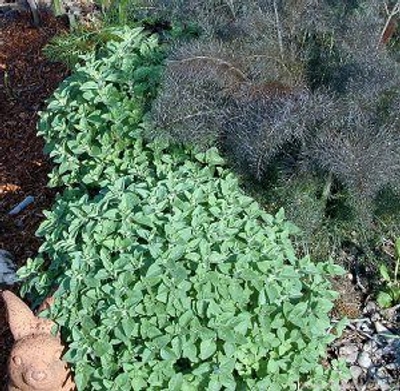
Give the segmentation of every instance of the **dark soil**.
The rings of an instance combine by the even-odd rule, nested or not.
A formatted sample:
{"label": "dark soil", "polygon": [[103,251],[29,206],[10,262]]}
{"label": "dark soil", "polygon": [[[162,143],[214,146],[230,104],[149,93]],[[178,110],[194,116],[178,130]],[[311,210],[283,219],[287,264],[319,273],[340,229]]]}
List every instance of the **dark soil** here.
{"label": "dark soil", "polygon": [[[44,217],[42,211],[51,207],[56,191],[47,188],[48,176],[51,166],[48,159],[42,152],[44,144],[42,139],[36,136],[36,126],[39,111],[44,108],[45,100],[50,96],[57,86],[68,74],[67,69],[61,64],[48,61],[42,54],[41,50],[51,37],[66,29],[65,23],[48,13],[41,13],[42,25],[37,28],[33,28],[30,14],[13,11],[6,14],[0,14],[0,249],[7,250],[12,254],[17,265],[22,266],[29,257],[35,256],[41,242],[34,234]],[[0,387],[6,384],[6,362],[12,342],[11,336],[6,323],[3,302],[0,303]],[[28,196],[33,196],[36,201],[18,215],[9,216],[8,212]],[[16,290],[17,286],[10,289]]]}

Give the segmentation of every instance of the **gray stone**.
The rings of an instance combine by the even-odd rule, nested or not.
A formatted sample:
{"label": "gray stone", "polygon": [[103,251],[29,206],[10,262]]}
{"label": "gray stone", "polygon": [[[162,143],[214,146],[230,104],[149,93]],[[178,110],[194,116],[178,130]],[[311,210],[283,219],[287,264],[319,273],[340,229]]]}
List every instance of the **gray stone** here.
{"label": "gray stone", "polygon": [[0,250],[0,284],[13,285],[17,280],[16,271],[16,267],[12,260],[12,257],[10,253],[4,250]]}
{"label": "gray stone", "polygon": [[359,366],[366,369],[370,368],[373,364],[370,355],[366,352],[364,351],[360,353],[358,357],[357,362]]}
{"label": "gray stone", "polygon": [[383,333],[389,335],[393,335],[388,329],[388,328],[384,326],[381,322],[375,320],[374,325],[377,333]]}
{"label": "gray stone", "polygon": [[376,303],[372,301],[369,301],[365,306],[363,312],[363,313],[367,313],[369,314],[374,313],[378,311],[378,307]]}
{"label": "gray stone", "polygon": [[362,350],[366,352],[371,353],[375,350],[377,349],[377,345],[375,341],[373,340],[369,340],[363,345],[363,349]]}
{"label": "gray stone", "polygon": [[350,373],[353,380],[355,383],[360,378],[363,373],[363,369],[361,367],[354,365],[350,367]]}
{"label": "gray stone", "polygon": [[352,364],[356,362],[358,356],[359,350],[358,346],[353,344],[351,344],[340,347],[339,351],[339,355],[345,359],[347,363]]}
{"label": "gray stone", "polygon": [[385,368],[382,367],[378,369],[376,375],[376,382],[378,386],[379,386],[381,391],[387,391],[391,389],[389,382],[392,380],[390,376],[388,376],[388,374]]}

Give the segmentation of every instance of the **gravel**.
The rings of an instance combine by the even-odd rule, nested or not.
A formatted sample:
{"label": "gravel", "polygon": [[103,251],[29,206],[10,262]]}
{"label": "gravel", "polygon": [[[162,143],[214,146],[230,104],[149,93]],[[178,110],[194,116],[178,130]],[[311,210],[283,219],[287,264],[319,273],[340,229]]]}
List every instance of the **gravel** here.
{"label": "gravel", "polygon": [[348,325],[340,339],[334,343],[332,347],[337,357],[345,360],[349,367],[351,376],[351,380],[342,384],[342,391],[354,390],[361,391],[400,391],[400,305],[390,309],[382,310],[373,301],[366,303],[362,311],[362,318],[350,320]]}

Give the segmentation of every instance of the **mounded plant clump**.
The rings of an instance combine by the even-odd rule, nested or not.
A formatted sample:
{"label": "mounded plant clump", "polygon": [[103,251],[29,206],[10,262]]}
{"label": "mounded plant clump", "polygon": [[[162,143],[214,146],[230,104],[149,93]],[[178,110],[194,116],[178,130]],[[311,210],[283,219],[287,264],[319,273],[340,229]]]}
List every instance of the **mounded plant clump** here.
{"label": "mounded plant clump", "polygon": [[143,116],[149,109],[151,100],[155,97],[164,58],[164,54],[155,35],[149,36],[143,32],[143,28],[127,29],[107,28],[108,41],[100,51],[90,53],[82,57],[84,65],[77,65],[72,75],[64,81],[56,91],[45,112],[41,114],[37,132],[47,141],[46,150],[57,165],[51,175],[50,186],[64,185],[70,186],[79,185],[88,188],[97,189],[115,180],[126,173],[128,164],[135,158],[134,143],[143,124]]}
{"label": "mounded plant clump", "polygon": [[170,52],[159,96],[153,106],[153,116],[156,126],[151,135],[205,148],[215,146],[246,179],[246,184],[272,211],[284,205],[289,216],[307,232],[316,249],[322,240],[317,234],[326,228],[324,240],[342,230],[345,238],[364,244],[363,239],[375,233],[398,233],[399,221],[400,140],[399,101],[400,66],[392,50],[392,38],[396,14],[396,6],[379,1],[293,1],[285,2],[268,0],[236,1],[187,1],[182,9],[179,1],[166,2],[160,1],[146,1],[169,17],[198,20],[203,32],[199,39],[177,43]]}
{"label": "mounded plant clump", "polygon": [[[55,301],[51,315],[62,328],[62,334],[69,346],[65,359],[72,363],[78,390],[288,390],[335,390],[343,373],[342,364],[334,362],[328,368],[320,362],[326,355],[326,347],[341,331],[331,326],[328,315],[336,294],[331,290],[328,277],[341,271],[330,262],[312,263],[308,257],[298,258],[290,241],[297,229],[285,220],[282,210],[274,217],[264,212],[255,201],[242,193],[234,175],[227,170],[215,149],[196,153],[158,142],[147,142],[142,139],[143,115],[152,96],[144,93],[150,84],[157,85],[152,60],[159,50],[153,37],[146,37],[139,29],[116,32],[119,39],[109,44],[100,56],[91,56],[56,92],[42,116],[41,129],[57,162],[53,180],[68,185],[38,232],[45,240],[38,257],[18,272],[25,281],[22,291],[38,301],[55,289]],[[135,84],[132,75],[143,80],[142,89]]]}
{"label": "mounded plant clump", "polygon": [[[154,177],[139,179],[134,175],[121,178],[92,199],[78,192],[69,192],[69,199],[60,199],[42,227],[46,242],[41,251],[52,260],[48,270],[38,276],[33,274],[28,288],[42,294],[50,289],[54,282],[59,286],[56,296],[59,300],[53,316],[65,328],[70,350],[66,358],[75,364],[76,380],[80,390],[170,389],[175,390],[261,389],[294,390],[300,383],[305,390],[333,389],[338,379],[334,377],[330,385],[330,375],[319,362],[326,354],[326,345],[335,339],[328,316],[335,295],[326,278],[336,270],[331,263],[313,264],[309,258],[297,259],[288,236],[296,232],[291,224],[284,221],[282,213],[274,218],[262,211],[252,199],[242,194],[234,177],[213,163],[205,156],[198,156],[206,166],[187,155],[175,156],[162,150],[153,159],[158,172]],[[39,257],[26,269],[37,270],[43,266],[43,257]]]}

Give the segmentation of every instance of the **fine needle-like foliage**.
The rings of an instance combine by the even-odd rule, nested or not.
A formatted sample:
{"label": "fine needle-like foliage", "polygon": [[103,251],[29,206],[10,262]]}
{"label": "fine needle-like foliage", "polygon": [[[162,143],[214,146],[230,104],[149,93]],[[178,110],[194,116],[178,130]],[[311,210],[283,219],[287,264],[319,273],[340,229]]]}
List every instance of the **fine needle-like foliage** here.
{"label": "fine needle-like foliage", "polygon": [[[311,232],[343,215],[352,221],[350,230],[360,223],[364,230],[376,229],[387,216],[375,213],[378,196],[388,190],[398,195],[400,175],[400,138],[399,101],[400,69],[388,42],[388,27],[397,5],[378,1],[293,1],[289,2],[260,0],[247,2],[234,1],[202,2],[202,7],[192,0],[185,3],[187,19],[197,19],[204,32],[200,39],[178,43],[170,52],[161,92],[153,107],[153,117],[158,129],[163,127],[163,133],[153,132],[152,137],[164,137],[202,147],[217,145],[234,166],[247,176],[261,184],[269,202],[284,203],[290,216],[298,216],[297,223]],[[317,213],[311,213],[307,207],[300,213],[293,199],[294,195],[300,197],[300,204],[312,195]],[[161,2],[157,5],[176,17],[180,9],[177,2]],[[320,215],[318,224],[311,216]]]}

